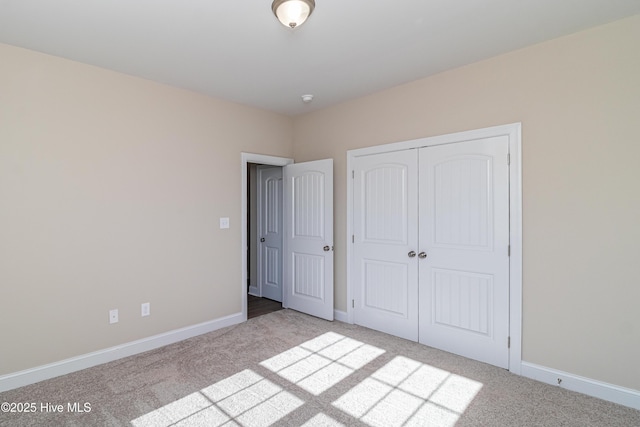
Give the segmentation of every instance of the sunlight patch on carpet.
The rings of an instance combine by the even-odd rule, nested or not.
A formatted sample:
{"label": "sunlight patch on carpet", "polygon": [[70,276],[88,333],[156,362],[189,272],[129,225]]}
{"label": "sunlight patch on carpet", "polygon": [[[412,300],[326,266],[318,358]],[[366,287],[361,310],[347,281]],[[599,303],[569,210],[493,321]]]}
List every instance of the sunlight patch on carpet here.
{"label": "sunlight patch on carpet", "polygon": [[302,427],[346,427],[345,425],[339,422],[334,419],[323,413],[319,413],[301,426]]}
{"label": "sunlight patch on carpet", "polygon": [[[243,426],[264,427],[281,424],[288,415],[290,420],[301,416],[299,425],[307,427],[346,427],[342,423],[315,408],[302,398],[306,392],[311,396],[317,396],[332,388],[386,352],[382,349],[334,332],[328,332],[263,361],[259,365],[291,383],[290,391],[250,369],[243,370],[189,395],[148,413],[131,421],[133,427]],[[453,427],[483,386],[478,382],[403,356],[397,356],[359,382],[332,402],[333,411],[339,410],[341,417],[350,417],[372,427],[436,425],[442,427]],[[305,406],[312,413],[302,411]]]}
{"label": "sunlight patch on carpet", "polygon": [[335,407],[371,426],[422,426],[426,425],[453,426],[482,387],[480,383],[416,361],[402,356],[398,356],[347,392],[333,403]]}
{"label": "sunlight patch on carpet", "polygon": [[333,332],[328,332],[260,363],[264,367],[274,372],[308,392],[317,396],[335,385],[385,352],[381,349]]}
{"label": "sunlight patch on carpet", "polygon": [[210,426],[234,425],[233,420],[243,425],[249,426],[264,427],[272,425],[305,403],[304,402],[275,384],[250,370],[244,370],[186,397],[173,402],[134,420],[130,423],[135,427],[144,427],[148,426],[161,427],[174,426],[178,427],[197,426],[205,425]]}

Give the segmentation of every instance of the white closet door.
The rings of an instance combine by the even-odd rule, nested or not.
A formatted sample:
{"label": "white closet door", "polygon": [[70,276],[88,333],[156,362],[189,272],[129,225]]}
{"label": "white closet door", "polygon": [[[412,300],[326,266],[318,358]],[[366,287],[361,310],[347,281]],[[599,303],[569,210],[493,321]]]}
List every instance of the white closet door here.
{"label": "white closet door", "polygon": [[508,136],[424,148],[419,150],[420,178],[420,251],[427,255],[419,261],[419,334],[421,343],[501,367],[508,368],[509,286],[509,266],[508,251],[509,237]]}
{"label": "white closet door", "polygon": [[285,212],[284,217],[285,231],[284,250],[285,288],[283,306],[328,320],[333,320],[333,184],[333,159],[291,164],[284,167]]}
{"label": "white closet door", "polygon": [[259,166],[257,170],[258,174],[258,184],[257,188],[259,217],[258,226],[258,285],[263,297],[282,302],[282,267],[283,261],[282,257],[283,237],[282,227],[283,223],[282,168]]}
{"label": "white closet door", "polygon": [[353,268],[354,298],[354,323],[415,341],[418,339],[418,301],[417,286],[418,260],[416,256],[418,238],[417,219],[418,175],[416,149],[358,157],[354,163],[354,259],[356,263]]}

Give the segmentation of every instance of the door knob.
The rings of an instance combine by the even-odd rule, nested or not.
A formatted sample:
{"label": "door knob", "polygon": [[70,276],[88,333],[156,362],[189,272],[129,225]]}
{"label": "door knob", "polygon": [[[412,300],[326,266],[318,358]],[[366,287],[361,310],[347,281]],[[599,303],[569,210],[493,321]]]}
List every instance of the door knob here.
{"label": "door knob", "polygon": [[408,257],[412,258],[416,256],[416,252],[415,251],[411,251],[408,253]]}
{"label": "door knob", "polygon": [[423,251],[418,254],[418,257],[421,259],[427,258],[427,253]]}
{"label": "door knob", "polygon": [[260,242],[265,242],[265,238],[260,238]]}
{"label": "door knob", "polygon": [[324,251],[328,251],[330,250],[330,246],[324,246],[323,249]]}

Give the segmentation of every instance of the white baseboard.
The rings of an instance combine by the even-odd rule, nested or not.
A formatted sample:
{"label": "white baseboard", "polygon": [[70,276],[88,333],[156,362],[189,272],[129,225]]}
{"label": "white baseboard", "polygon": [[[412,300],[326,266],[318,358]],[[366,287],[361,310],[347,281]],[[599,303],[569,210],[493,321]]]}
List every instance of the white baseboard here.
{"label": "white baseboard", "polygon": [[156,335],[120,345],[41,366],[5,375],[0,376],[0,392],[9,390],[70,373],[154,349],[183,340],[243,322],[243,317],[241,312],[214,320]]}
{"label": "white baseboard", "polygon": [[522,362],[522,368],[521,375],[530,378],[549,384],[554,385],[591,396],[636,409],[640,410],[640,391],[626,388],[564,372],[541,366],[526,362]]}
{"label": "white baseboard", "polygon": [[347,312],[342,311],[338,310],[334,310],[334,320],[336,320],[345,323],[349,323],[348,321],[348,317]]}

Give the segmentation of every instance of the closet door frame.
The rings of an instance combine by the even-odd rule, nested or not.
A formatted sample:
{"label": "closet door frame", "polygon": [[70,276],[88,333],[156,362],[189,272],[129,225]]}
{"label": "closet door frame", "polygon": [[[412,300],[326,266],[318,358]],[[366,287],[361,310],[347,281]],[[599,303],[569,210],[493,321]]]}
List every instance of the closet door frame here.
{"label": "closet door frame", "polygon": [[354,260],[352,237],[354,233],[354,213],[353,162],[356,157],[373,154],[469,141],[499,136],[508,136],[509,146],[509,208],[510,212],[509,225],[510,230],[509,241],[510,248],[509,269],[509,336],[510,340],[509,353],[509,371],[520,376],[522,367],[522,210],[522,167],[521,144],[521,122],[444,135],[393,143],[347,151],[347,220],[347,234],[346,238],[347,256],[347,319],[348,323],[354,323],[354,312],[353,308],[354,290],[353,272]]}

